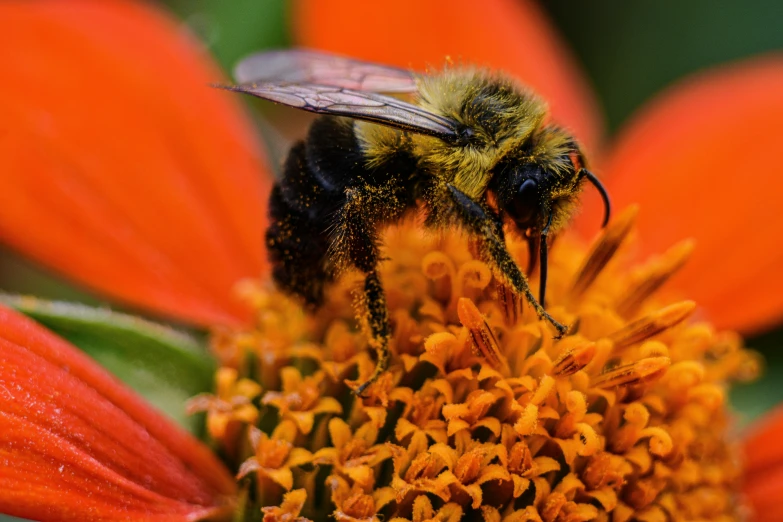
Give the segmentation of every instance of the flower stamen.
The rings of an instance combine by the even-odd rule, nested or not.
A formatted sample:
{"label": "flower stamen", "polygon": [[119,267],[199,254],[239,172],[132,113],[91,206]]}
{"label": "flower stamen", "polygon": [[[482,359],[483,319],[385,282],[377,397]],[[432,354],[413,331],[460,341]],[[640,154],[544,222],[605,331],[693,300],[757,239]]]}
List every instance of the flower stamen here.
{"label": "flower stamen", "polygon": [[472,300],[463,297],[459,299],[457,306],[457,310],[460,322],[467,328],[470,333],[473,345],[490,364],[495,369],[500,371],[505,375],[509,374],[510,370],[499,349],[498,342],[492,330],[487,323]]}
{"label": "flower stamen", "polygon": [[585,258],[582,265],[574,276],[570,292],[571,300],[580,298],[593,284],[633,229],[638,212],[638,207],[632,206],[627,209],[608,225]]}
{"label": "flower stamen", "polygon": [[638,311],[639,307],[681,268],[685,265],[695,247],[695,243],[691,240],[686,240],[676,245],[670,249],[659,259],[654,260],[633,275],[632,281],[628,285],[629,289],[625,291],[616,306],[617,312],[624,317],[631,317]]}
{"label": "flower stamen", "polygon": [[680,323],[689,317],[694,311],[696,307],[695,303],[691,301],[684,301],[663,308],[646,316],[628,324],[624,327],[610,335],[609,338],[614,344],[615,353],[619,352],[628,347],[646,340]]}
{"label": "flower stamen", "polygon": [[604,389],[617,387],[651,383],[663,376],[671,364],[671,360],[667,357],[650,357],[617,367],[597,376],[592,382],[593,386]]}

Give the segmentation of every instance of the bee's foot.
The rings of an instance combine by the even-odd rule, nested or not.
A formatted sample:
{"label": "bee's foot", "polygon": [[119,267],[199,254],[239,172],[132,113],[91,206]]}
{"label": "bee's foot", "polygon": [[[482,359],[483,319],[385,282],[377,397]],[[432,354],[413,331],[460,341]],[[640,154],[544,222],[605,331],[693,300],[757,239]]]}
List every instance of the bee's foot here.
{"label": "bee's foot", "polygon": [[378,380],[385,370],[385,365],[382,367],[376,367],[375,372],[371,375],[369,379],[353,390],[354,395],[360,398],[366,398],[370,395],[365,395],[365,393],[371,385],[378,381]]}
{"label": "bee's foot", "polygon": [[557,334],[553,339],[560,339],[564,337],[569,331],[570,327],[564,325],[555,320],[552,316],[545,312],[542,318],[549,322],[556,330]]}
{"label": "bee's foot", "polygon": [[557,340],[561,339],[568,333],[569,329],[569,327],[567,327],[555,321],[552,322],[552,323],[554,327],[555,327],[557,331],[557,335],[555,335],[554,339]]}
{"label": "bee's foot", "polygon": [[362,384],[357,388],[353,390],[354,395],[358,397],[359,398],[367,398],[367,396],[363,394],[367,389],[374,381],[375,380],[371,379]]}

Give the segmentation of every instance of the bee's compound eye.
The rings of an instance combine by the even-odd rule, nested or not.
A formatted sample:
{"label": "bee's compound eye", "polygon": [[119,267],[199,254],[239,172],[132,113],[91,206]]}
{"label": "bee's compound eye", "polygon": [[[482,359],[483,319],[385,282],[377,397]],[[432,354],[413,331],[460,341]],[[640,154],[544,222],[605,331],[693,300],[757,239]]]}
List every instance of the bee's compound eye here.
{"label": "bee's compound eye", "polygon": [[526,179],[520,186],[514,198],[511,211],[512,218],[519,224],[530,224],[538,208],[538,187],[536,181],[532,179]]}

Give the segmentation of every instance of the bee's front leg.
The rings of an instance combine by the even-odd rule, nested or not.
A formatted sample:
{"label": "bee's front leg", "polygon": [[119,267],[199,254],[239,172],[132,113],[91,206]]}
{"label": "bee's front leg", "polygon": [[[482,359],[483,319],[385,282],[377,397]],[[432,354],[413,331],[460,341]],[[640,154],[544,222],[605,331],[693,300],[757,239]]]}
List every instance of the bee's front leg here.
{"label": "bee's front leg", "polygon": [[533,307],[540,318],[544,319],[554,326],[558,333],[558,337],[563,335],[567,332],[568,328],[557,321],[548,313],[531,292],[528,280],[508,251],[505,243],[499,218],[489,208],[474,200],[451,184],[447,184],[446,188],[456,214],[463,226],[483,240],[485,260],[505,279],[518,294],[523,294],[527,300]]}

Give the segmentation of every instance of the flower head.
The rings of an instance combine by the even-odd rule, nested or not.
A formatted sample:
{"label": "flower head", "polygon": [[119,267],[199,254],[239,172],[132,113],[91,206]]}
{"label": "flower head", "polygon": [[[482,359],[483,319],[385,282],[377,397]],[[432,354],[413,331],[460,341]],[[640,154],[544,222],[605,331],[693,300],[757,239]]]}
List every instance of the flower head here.
{"label": "flower head", "polygon": [[[288,363],[309,365],[320,384],[305,404],[317,404],[326,389],[342,404],[349,404],[346,420],[334,418],[298,427],[301,435],[316,434],[328,427],[334,447],[317,450],[313,461],[331,465],[324,484],[332,484],[336,515],[350,503],[356,519],[386,516],[410,518],[426,494],[438,499],[438,506],[455,505],[464,513],[480,512],[484,516],[511,516],[518,498],[529,504],[525,514],[547,520],[591,520],[602,512],[623,520],[641,516],[652,520],[678,512],[694,518],[733,517],[742,511],[736,448],[728,442],[729,418],[725,402],[725,387],[733,381],[750,379],[758,369],[757,356],[743,348],[737,337],[717,332],[707,324],[691,322],[692,302],[662,303],[653,288],[681,266],[682,246],[631,271],[623,266],[621,251],[632,229],[635,211],[627,211],[614,222],[587,252],[573,237],[562,237],[551,261],[551,314],[574,326],[569,336],[555,341],[549,327],[523,306],[508,307],[506,288],[491,273],[467,286],[442,280],[467,271],[484,273],[481,261],[473,258],[465,240],[426,237],[415,226],[404,225],[385,236],[389,251],[407,253],[402,262],[392,258],[383,265],[382,278],[390,288],[408,284],[408,294],[390,293],[389,306],[394,318],[392,339],[398,339],[398,327],[420,341],[418,351],[394,352],[391,382],[370,387],[389,387],[387,428],[380,429],[373,400],[353,398],[345,379],[327,377],[318,367],[329,364],[328,356],[304,357],[296,349],[298,343],[323,344],[333,318],[349,314],[352,306],[315,315],[291,346]],[[289,414],[283,399],[308,380],[290,367],[281,392],[266,392],[284,418]],[[300,440],[301,447],[314,451],[323,439],[315,435]],[[394,461],[391,474],[383,473],[384,445]],[[371,496],[390,489],[394,495],[379,507]],[[523,266],[527,250],[515,243],[511,249]],[[346,281],[333,290],[338,294],[351,289]],[[282,303],[285,296],[263,302]],[[365,336],[358,330],[346,335]]]}

